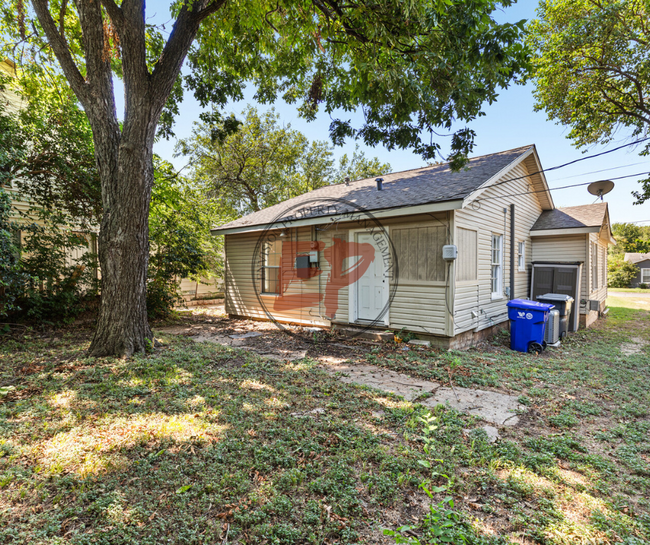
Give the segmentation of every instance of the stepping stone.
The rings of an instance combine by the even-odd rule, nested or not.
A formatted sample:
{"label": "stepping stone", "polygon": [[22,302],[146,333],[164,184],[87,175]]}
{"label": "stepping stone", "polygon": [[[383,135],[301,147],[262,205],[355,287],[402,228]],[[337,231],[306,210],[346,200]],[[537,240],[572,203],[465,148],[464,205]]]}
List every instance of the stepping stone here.
{"label": "stepping stone", "polygon": [[453,387],[455,388],[442,387],[437,390],[433,396],[425,400],[421,403],[432,408],[439,404],[447,405],[461,412],[476,416],[486,421],[501,425],[515,426],[519,420],[516,412],[527,409],[519,403],[518,397],[491,391],[468,388]]}
{"label": "stepping stone", "polygon": [[517,397],[490,391],[457,387],[451,388],[442,386],[438,383],[413,378],[407,375],[370,365],[338,364],[340,365],[327,365],[323,367],[328,373],[336,374],[338,379],[343,382],[360,384],[399,395],[412,402],[425,394],[432,394],[422,401],[423,405],[433,408],[438,405],[447,405],[461,412],[472,415],[494,424],[513,426],[518,423],[517,411],[526,410],[524,406],[520,404]]}
{"label": "stepping stone", "polygon": [[229,335],[230,338],[237,340],[249,338],[253,338],[255,337],[262,336],[263,334],[259,332],[246,332],[248,333],[237,335]]}
{"label": "stepping stone", "polygon": [[408,344],[411,345],[426,347],[430,347],[431,345],[430,341],[425,340],[413,339],[408,341]]}
{"label": "stepping stone", "polygon": [[338,377],[339,380],[346,383],[355,383],[365,385],[399,395],[410,401],[412,401],[426,393],[432,392],[440,386],[438,383],[415,379],[407,375],[394,372],[370,365],[349,365],[341,364],[339,365],[329,365],[325,367],[326,371],[332,373],[341,373]]}

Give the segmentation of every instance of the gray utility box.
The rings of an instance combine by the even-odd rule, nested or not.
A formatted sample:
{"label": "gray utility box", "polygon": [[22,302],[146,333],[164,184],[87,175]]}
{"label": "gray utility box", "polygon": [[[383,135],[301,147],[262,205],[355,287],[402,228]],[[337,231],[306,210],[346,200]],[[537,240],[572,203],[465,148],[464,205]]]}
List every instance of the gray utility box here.
{"label": "gray utility box", "polygon": [[560,315],[559,331],[558,331],[560,339],[564,338],[568,331],[568,319],[571,314],[571,311],[574,300],[570,295],[551,293],[545,294],[537,297],[537,301],[549,304],[553,304]]}
{"label": "gray utility box", "polygon": [[545,342],[549,345],[555,345],[559,340],[560,313],[557,309],[553,309],[549,312],[549,316],[545,331]]}

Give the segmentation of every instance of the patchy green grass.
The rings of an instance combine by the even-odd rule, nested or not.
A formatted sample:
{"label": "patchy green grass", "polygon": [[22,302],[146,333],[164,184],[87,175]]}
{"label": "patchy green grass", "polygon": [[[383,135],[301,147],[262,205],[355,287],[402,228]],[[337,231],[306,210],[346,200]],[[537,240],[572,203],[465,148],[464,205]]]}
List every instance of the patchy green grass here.
{"label": "patchy green grass", "polygon": [[608,306],[617,308],[643,310],[650,310],[650,290],[644,290],[646,295],[637,297],[631,296],[621,296],[617,297],[612,293],[609,294],[606,301]]}
{"label": "patchy green grass", "polygon": [[[452,372],[454,384],[516,393],[529,409],[517,427],[501,429],[502,440],[490,445],[482,429],[465,436],[463,429],[481,425],[472,417],[438,406],[430,432],[423,433],[424,407],[365,387],[340,383],[309,359],[291,363],[272,362],[247,352],[170,336],[154,354],[123,360],[85,358],[84,332],[40,336],[33,331],[0,344],[0,463],[0,543],[146,544],[173,543],[391,543],[382,530],[411,526],[403,538],[432,544],[441,525],[454,543],[616,543],[640,544],[650,542],[650,396],[650,353],[647,345],[625,356],[620,348],[634,338],[650,338],[650,313],[613,308],[609,320],[595,329],[574,334],[561,348],[538,357],[508,351],[506,334],[479,350],[449,353],[378,347],[364,357],[366,362],[447,383]],[[421,484],[434,492],[431,499],[420,489]]]}
{"label": "patchy green grass", "polygon": [[608,288],[608,294],[616,294],[617,292],[630,293],[643,293],[650,296],[650,289],[645,288]]}

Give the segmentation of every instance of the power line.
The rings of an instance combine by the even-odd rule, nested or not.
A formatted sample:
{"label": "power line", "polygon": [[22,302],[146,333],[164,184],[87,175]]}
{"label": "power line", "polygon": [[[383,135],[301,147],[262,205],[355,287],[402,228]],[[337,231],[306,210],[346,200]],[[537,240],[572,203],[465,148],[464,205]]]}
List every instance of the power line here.
{"label": "power line", "polygon": [[[640,162],[624,165],[597,170],[583,173],[569,176],[560,179],[568,179],[585,176],[593,174],[596,174],[608,171],[617,170],[634,166],[643,165],[641,164],[648,164],[644,161]],[[558,180],[552,180],[553,183]]]}
{"label": "power line", "polygon": [[[560,169],[582,161],[599,157],[619,150],[637,144],[650,140],[650,136],[619,146],[610,150],[606,150],[589,156],[585,156],[556,166],[545,169],[543,169],[521,176],[504,180],[491,185],[490,187],[494,187],[522,179],[528,178],[535,175]],[[464,193],[464,191],[458,192],[460,193],[455,194],[450,197],[452,199],[455,197]]]}
{"label": "power line", "polygon": [[[539,190],[530,191],[514,194],[501,195],[490,197],[478,198],[472,202],[479,202],[485,200],[501,199],[509,197],[528,195],[528,194],[543,193],[547,191],[553,191],[558,190],[589,185],[594,182],[586,182],[582,183],[564,186]],[[642,175],[647,175],[647,172],[642,172],[640,173],[612,178],[609,180],[618,180],[627,178],[638,177]]]}

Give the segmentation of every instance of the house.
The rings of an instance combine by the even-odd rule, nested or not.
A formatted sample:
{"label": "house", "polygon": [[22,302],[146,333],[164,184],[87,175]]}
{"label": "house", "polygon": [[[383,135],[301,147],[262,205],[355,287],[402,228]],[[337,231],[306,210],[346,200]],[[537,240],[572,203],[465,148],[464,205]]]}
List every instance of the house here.
{"label": "house", "polygon": [[[366,179],[323,187],[213,229],[214,235],[225,235],[225,276],[226,310],[229,315],[313,326],[358,326],[412,331],[445,347],[464,347],[508,325],[507,300],[533,296],[532,263],[551,262],[559,271],[555,288],[580,295],[578,308],[583,326],[588,326],[604,307],[606,288],[604,263],[607,245],[612,243],[606,204],[582,207],[584,214],[556,210],[534,145],[470,159],[466,169],[453,173],[446,163],[392,174],[376,179]],[[578,216],[574,224],[564,224],[565,216]],[[585,271],[592,271],[592,263],[597,263],[592,281]],[[552,251],[549,245],[558,244],[564,251]],[[602,221],[599,230],[592,225],[599,216]],[[564,279],[562,266],[573,271]]]}
{"label": "house", "polygon": [[640,286],[640,284],[645,284],[647,288],[650,284],[650,253],[624,253],[624,260],[632,263],[636,265],[638,269],[636,277],[630,282],[630,287],[636,288]]}
{"label": "house", "polygon": [[[605,309],[605,303],[607,296],[607,254],[608,246],[615,243],[612,233],[607,203],[602,202],[596,204],[570,207],[544,211],[537,220],[531,229],[533,261],[531,287],[531,298],[548,292],[565,293],[573,296],[580,307],[580,313],[572,313],[569,320],[575,330],[578,324],[587,327],[592,324]],[[574,288],[566,290],[566,284],[571,284]]]}
{"label": "house", "polygon": [[[14,187],[10,184],[1,187],[11,198],[12,213],[11,218],[20,228],[15,233],[15,244],[19,249],[23,247],[27,234],[24,229],[20,229],[21,225],[32,224],[45,225],[41,217],[36,213],[32,203]],[[87,247],[80,246],[68,249],[65,257],[67,266],[73,267],[79,264],[83,255],[89,252],[97,253],[97,229],[90,233],[81,234],[75,226],[69,225],[69,232],[74,232],[87,240]],[[14,115],[27,106],[25,100],[12,87],[10,78],[9,83],[4,89],[0,89],[0,111],[5,114]],[[7,59],[0,62],[0,76],[12,78],[17,77],[16,65],[11,61]],[[99,270],[95,269],[93,273],[94,278],[99,278]]]}

